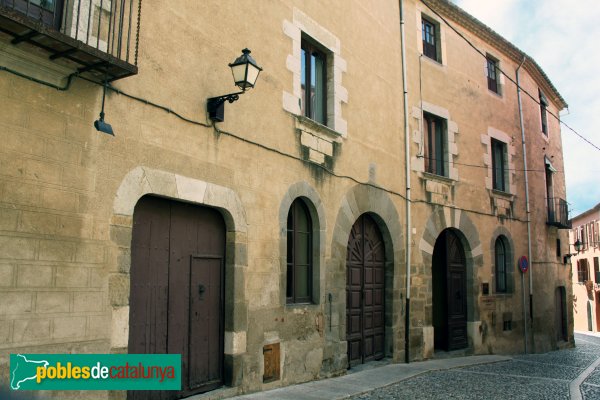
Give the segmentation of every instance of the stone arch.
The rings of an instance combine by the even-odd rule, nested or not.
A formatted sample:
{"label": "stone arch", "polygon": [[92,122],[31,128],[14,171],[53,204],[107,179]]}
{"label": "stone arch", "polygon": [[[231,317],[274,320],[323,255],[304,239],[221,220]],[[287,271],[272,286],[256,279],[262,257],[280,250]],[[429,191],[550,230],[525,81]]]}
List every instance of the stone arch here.
{"label": "stone arch", "polygon": [[244,209],[238,195],[232,189],[204,181],[160,170],[138,166],[125,175],[116,193],[110,227],[110,235],[118,265],[117,272],[109,274],[108,283],[109,298],[112,306],[111,347],[115,351],[121,351],[128,347],[129,311],[129,272],[131,261],[130,251],[134,208],[140,198],[147,194],[214,208],[222,214],[226,225],[225,284],[225,318],[224,327],[225,381],[227,385],[235,386],[241,384],[241,377],[235,376],[231,372],[240,368],[243,362],[242,357],[246,353],[247,317],[244,294],[247,259],[247,221]]}
{"label": "stone arch", "polygon": [[510,231],[503,226],[498,226],[491,235],[490,243],[491,265],[491,274],[494,283],[492,288],[494,293],[496,292],[496,278],[495,274],[496,268],[496,263],[495,250],[496,240],[501,236],[505,246],[506,253],[505,257],[507,261],[507,290],[506,294],[510,294],[514,293],[515,288],[514,275],[516,263],[514,259],[515,253],[515,248],[513,239]]}
{"label": "stone arch", "polygon": [[403,296],[398,294],[402,291],[403,276],[407,273],[405,267],[401,271],[401,263],[404,259],[403,244],[404,235],[397,210],[388,193],[375,187],[364,185],[356,185],[350,189],[342,199],[333,232],[331,251],[331,264],[327,274],[328,291],[333,294],[334,307],[338,311],[339,329],[334,340],[345,341],[346,329],[345,315],[346,305],[346,260],[348,241],[351,230],[356,220],[363,214],[368,213],[375,221],[382,235],[385,248],[386,267],[385,278],[386,282],[385,299],[385,352],[387,356],[392,356],[395,360],[399,359],[403,350],[403,331],[401,326],[402,318],[394,318],[394,314],[400,316],[403,309]]}
{"label": "stone arch", "polygon": [[279,229],[280,243],[279,247],[280,261],[280,304],[286,304],[286,296],[284,288],[286,287],[287,253],[287,217],[292,203],[298,198],[302,198],[307,206],[313,225],[313,287],[312,300],[314,304],[321,304],[324,300],[321,295],[324,282],[325,282],[324,269],[326,234],[326,221],[325,208],[317,191],[305,181],[301,181],[293,184],[289,187],[281,202],[279,212]]}
{"label": "stone arch", "polygon": [[[477,274],[477,270],[483,266],[483,253],[478,231],[475,225],[465,212],[459,209],[436,206],[425,224],[425,229],[419,245],[424,266],[432,266],[433,257],[433,252],[436,241],[441,232],[448,228],[454,228],[454,231],[460,239],[465,252],[467,272],[467,322],[472,324],[480,319],[479,310],[476,306],[476,300],[479,293],[479,285],[476,278]],[[432,272],[426,268],[425,271]],[[472,331],[472,325],[469,330]]]}

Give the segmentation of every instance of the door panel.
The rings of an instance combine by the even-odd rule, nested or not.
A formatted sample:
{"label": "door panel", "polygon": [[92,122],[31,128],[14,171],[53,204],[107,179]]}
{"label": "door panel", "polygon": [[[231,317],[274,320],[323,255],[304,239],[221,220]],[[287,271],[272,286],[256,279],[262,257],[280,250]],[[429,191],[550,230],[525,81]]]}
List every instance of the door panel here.
{"label": "door panel", "polygon": [[222,285],[221,280],[222,258],[206,258],[192,257],[190,280],[190,330],[189,351],[190,355],[189,360],[189,388],[194,389],[220,383],[222,364],[219,354],[222,353],[221,334],[221,318],[222,312],[221,305]]}
{"label": "door panel", "polygon": [[178,392],[151,391],[147,392],[128,391],[128,399],[175,399],[216,388],[222,384],[223,352],[223,309],[225,230],[224,221],[216,210],[150,197],[141,198],[135,209],[132,248],[129,353],[173,353],[182,355],[182,390]]}
{"label": "door panel", "polygon": [[467,316],[466,269],[466,262],[463,249],[459,239],[455,233],[450,230],[446,230],[446,235],[448,290],[448,312],[447,316],[448,336],[448,350],[452,350],[464,348],[468,346],[467,333]]}
{"label": "door panel", "polygon": [[457,235],[451,230],[444,230],[436,241],[432,263],[433,314],[434,338],[434,348],[447,351],[464,348],[468,346],[467,322],[466,261],[462,245]]}
{"label": "door panel", "polygon": [[367,215],[362,215],[356,222],[351,231],[348,243],[347,258],[347,328],[348,354],[349,365],[351,366],[371,360],[384,358],[384,274],[385,256],[382,238],[378,228],[372,218]]}

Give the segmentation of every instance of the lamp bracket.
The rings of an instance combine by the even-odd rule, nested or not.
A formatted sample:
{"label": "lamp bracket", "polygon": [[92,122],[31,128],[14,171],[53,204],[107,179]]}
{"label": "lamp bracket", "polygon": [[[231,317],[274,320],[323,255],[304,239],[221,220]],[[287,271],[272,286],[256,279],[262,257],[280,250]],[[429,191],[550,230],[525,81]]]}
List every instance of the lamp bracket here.
{"label": "lamp bracket", "polygon": [[215,106],[217,106],[225,102],[226,101],[230,103],[232,103],[238,100],[239,99],[239,95],[244,93],[246,91],[239,91],[241,92],[232,93],[216,97],[210,98],[208,100],[209,104],[214,102]]}
{"label": "lamp bracket", "polygon": [[239,99],[239,95],[244,93],[246,91],[239,91],[241,92],[232,93],[216,97],[209,98],[207,101],[207,110],[209,114],[209,118],[213,121],[222,122],[224,121],[224,103],[226,102],[233,103]]}

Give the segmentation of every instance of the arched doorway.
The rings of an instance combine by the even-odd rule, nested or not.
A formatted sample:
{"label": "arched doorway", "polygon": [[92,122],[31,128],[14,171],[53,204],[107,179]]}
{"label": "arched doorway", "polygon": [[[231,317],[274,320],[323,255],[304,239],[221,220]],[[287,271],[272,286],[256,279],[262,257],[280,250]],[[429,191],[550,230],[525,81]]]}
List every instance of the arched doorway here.
{"label": "arched doorway", "polygon": [[129,336],[128,353],[166,353],[181,354],[181,391],[162,392],[158,391],[128,391],[128,399],[175,399],[210,390],[223,385],[224,333],[224,285],[225,223],[220,213],[213,209],[144,195],[134,208],[131,252]]}
{"label": "arched doorway", "polygon": [[450,351],[464,348],[468,346],[467,331],[467,273],[465,253],[459,237],[454,229],[445,229],[437,238],[434,249],[432,263],[433,315],[434,337],[434,346],[436,350]]}
{"label": "arched doorway", "polygon": [[385,331],[385,306],[384,302],[385,282],[385,249],[381,232],[372,217],[367,214],[363,214],[357,219],[352,228],[348,240],[346,265],[347,269],[346,294],[347,301],[346,316],[346,336],[349,367],[369,361],[382,359],[384,355]]}

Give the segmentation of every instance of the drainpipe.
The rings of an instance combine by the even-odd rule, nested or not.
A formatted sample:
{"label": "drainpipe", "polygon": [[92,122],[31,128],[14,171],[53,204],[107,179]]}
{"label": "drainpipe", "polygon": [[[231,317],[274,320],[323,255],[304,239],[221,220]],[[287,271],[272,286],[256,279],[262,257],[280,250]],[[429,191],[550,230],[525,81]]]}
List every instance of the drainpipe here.
{"label": "drainpipe", "polygon": [[[529,194],[527,156],[525,132],[523,117],[522,101],[521,96],[521,90],[519,76],[519,71],[525,62],[527,57],[523,55],[523,59],[516,71],[516,76],[518,100],[520,124],[522,138],[523,158],[524,166],[525,188],[527,232],[528,255],[529,263],[529,300],[532,335],[532,345],[533,343],[533,290],[532,275],[533,271],[532,266],[531,231],[531,218]],[[523,295],[523,307],[524,329],[525,353],[528,353],[527,313],[525,302],[525,285],[522,285]]]}
{"label": "drainpipe", "polygon": [[408,103],[407,75],[406,70],[405,28],[403,5],[403,0],[399,0],[400,10],[401,44],[402,75],[403,91],[404,115],[405,156],[406,198],[406,241],[405,245],[406,261],[406,301],[405,324],[405,362],[410,363],[409,351],[410,325],[410,305],[411,275],[410,267],[411,263],[411,192],[410,169],[410,153],[409,130]]}

